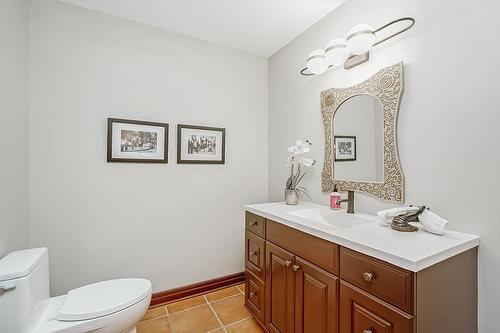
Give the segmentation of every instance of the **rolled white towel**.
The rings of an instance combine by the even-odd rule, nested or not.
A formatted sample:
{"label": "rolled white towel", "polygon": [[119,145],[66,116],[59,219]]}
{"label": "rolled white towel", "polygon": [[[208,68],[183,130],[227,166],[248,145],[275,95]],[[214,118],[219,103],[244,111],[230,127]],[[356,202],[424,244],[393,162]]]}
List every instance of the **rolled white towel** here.
{"label": "rolled white towel", "polygon": [[377,214],[383,222],[387,224],[391,224],[394,217],[408,212],[415,212],[419,210],[419,207],[396,207],[398,208],[393,208],[384,210],[377,212]]}
{"label": "rolled white towel", "polygon": [[444,229],[448,223],[448,221],[442,218],[436,214],[426,209],[423,213],[419,215],[419,219],[424,229],[429,232],[434,234],[441,235],[443,234]]}

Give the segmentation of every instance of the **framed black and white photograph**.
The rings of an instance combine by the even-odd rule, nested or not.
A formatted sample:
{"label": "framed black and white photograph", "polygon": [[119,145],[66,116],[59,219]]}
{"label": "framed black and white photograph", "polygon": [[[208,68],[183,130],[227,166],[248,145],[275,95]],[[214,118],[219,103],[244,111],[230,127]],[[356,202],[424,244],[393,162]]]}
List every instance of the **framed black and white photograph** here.
{"label": "framed black and white photograph", "polygon": [[182,164],[225,164],[225,128],[219,128],[179,124],[177,127],[177,163]]}
{"label": "framed black and white photograph", "polygon": [[356,161],[356,136],[334,136],[335,161],[341,162],[344,161]]}
{"label": "framed black and white photograph", "polygon": [[107,158],[107,162],[128,162],[151,163],[168,163],[168,124],[154,122],[108,118]]}

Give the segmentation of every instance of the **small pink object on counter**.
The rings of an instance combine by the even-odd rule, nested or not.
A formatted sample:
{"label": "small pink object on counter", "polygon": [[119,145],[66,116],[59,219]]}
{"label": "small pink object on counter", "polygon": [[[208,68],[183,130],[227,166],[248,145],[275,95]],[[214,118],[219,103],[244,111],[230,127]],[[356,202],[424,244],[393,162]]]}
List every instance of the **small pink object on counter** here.
{"label": "small pink object on counter", "polygon": [[337,192],[337,188],[335,184],[334,191],[335,192],[330,193],[330,208],[333,209],[340,209],[341,207],[341,205],[336,203],[340,200],[341,200],[341,196],[339,192]]}

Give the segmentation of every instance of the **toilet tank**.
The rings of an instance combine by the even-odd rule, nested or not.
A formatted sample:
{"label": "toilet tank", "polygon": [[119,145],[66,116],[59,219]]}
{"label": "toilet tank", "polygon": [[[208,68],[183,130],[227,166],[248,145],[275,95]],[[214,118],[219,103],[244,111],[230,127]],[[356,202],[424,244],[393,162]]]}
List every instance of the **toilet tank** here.
{"label": "toilet tank", "polygon": [[[27,333],[33,330],[33,329],[40,320],[47,308],[49,300],[49,263],[48,252],[46,248],[38,248],[12,252],[0,260],[0,333]],[[2,290],[5,290],[2,295]]]}

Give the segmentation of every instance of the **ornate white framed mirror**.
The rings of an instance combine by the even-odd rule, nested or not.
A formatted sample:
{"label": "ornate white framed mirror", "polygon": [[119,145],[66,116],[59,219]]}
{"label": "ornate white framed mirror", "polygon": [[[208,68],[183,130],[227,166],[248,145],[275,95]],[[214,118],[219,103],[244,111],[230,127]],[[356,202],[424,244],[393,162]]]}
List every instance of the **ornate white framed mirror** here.
{"label": "ornate white framed mirror", "polygon": [[332,88],[321,92],[321,110],[323,119],[325,138],[325,153],[322,177],[322,191],[331,193],[335,187],[344,192],[349,190],[367,193],[383,200],[398,202],[404,202],[404,179],[398,155],[396,132],[399,108],[403,90],[403,63],[399,63],[383,69],[362,83],[346,88]]}

